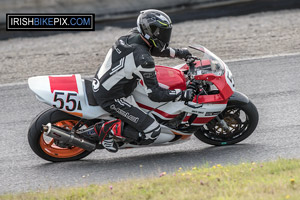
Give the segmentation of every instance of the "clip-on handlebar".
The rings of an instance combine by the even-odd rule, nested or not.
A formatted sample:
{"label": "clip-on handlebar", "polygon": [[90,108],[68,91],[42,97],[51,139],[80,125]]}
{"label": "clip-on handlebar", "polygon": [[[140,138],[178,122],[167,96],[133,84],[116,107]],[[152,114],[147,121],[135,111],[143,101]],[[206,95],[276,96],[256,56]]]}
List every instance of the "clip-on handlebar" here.
{"label": "clip-on handlebar", "polygon": [[[186,61],[186,63],[189,67],[189,74],[188,76],[191,80],[191,74],[194,74],[195,72],[195,62],[196,60],[200,60],[201,62],[201,59],[197,57],[193,56],[187,56]],[[202,105],[198,106],[193,105],[189,104],[189,101],[185,101],[185,103],[184,104],[192,108],[198,108],[202,107]]]}

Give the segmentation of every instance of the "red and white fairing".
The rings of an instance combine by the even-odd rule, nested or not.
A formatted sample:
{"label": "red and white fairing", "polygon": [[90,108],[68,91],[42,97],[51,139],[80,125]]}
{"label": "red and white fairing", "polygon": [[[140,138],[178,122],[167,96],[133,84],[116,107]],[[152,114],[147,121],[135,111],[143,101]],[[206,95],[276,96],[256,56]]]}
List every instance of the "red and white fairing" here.
{"label": "red and white fairing", "polygon": [[99,106],[89,106],[84,84],[84,81],[79,73],[74,75],[69,75],[47,76],[42,76],[32,77],[28,79],[29,88],[35,93],[37,98],[41,101],[47,104],[58,108],[73,115],[88,119],[92,119],[106,116],[110,115]]}
{"label": "red and white fairing", "polygon": [[[195,74],[193,74],[195,80],[200,80],[210,82],[211,85],[216,88],[219,92],[218,94],[210,95],[201,95],[194,98],[193,103],[188,103],[200,108],[192,108],[185,105],[184,102],[172,102],[164,103],[154,102],[149,99],[145,93],[145,90],[142,82],[139,83],[133,95],[139,106],[147,112],[151,111],[152,114],[155,115],[164,120],[170,120],[183,112],[187,113],[181,124],[187,123],[192,114],[196,114],[197,118],[193,121],[192,125],[197,126],[201,126],[213,119],[225,109],[229,98],[233,93],[235,89],[232,74],[228,67],[221,59],[204,47],[202,45],[196,49],[200,50],[203,54],[202,60],[196,62],[195,68],[196,66]],[[178,89],[185,90],[187,79],[183,72],[189,68],[185,63],[172,68],[161,66],[156,66],[156,73],[160,86],[169,89]]]}
{"label": "red and white fairing", "polygon": [[[196,114],[197,118],[193,121],[192,125],[200,126],[207,123],[216,116],[222,111],[226,108],[227,102],[220,103],[216,104],[199,104],[194,102],[189,104],[201,106],[200,108],[192,108],[185,105],[183,101],[164,103],[166,102],[157,102],[151,101],[145,93],[145,89],[142,84],[143,83],[139,83],[136,89],[133,94],[136,101],[140,108],[142,108],[146,112],[152,111],[150,112],[155,115],[164,120],[170,120],[174,118],[182,112],[186,112],[186,115],[182,123],[188,123],[189,118],[192,114]],[[157,65],[156,69],[158,77],[159,82],[161,86],[170,89],[182,89],[182,90],[186,89],[185,81],[178,87],[174,86],[173,80],[181,80],[181,77],[183,77],[183,73],[177,69],[171,68],[167,69],[168,73],[161,73],[161,71],[167,71],[163,68]]]}
{"label": "red and white fairing", "polygon": [[[191,124],[195,126],[200,126],[207,123],[221,113],[226,108],[229,97],[234,93],[234,84],[231,72],[225,63],[215,55],[204,47],[201,46],[196,49],[203,53],[203,59],[196,62],[195,71],[192,75],[195,80],[207,82],[219,92],[215,94],[207,95],[200,95],[195,97],[193,101],[188,104],[194,106],[194,109],[181,101],[177,102],[154,102],[149,99],[147,95],[146,90],[141,81],[133,93],[134,99],[141,109],[148,113],[156,116],[163,120],[171,120],[181,113],[185,111],[185,117],[181,123],[185,125],[193,114],[197,115],[196,119]],[[88,119],[93,119],[97,118],[104,119],[111,119],[110,115],[99,106],[93,106],[89,105],[84,81],[78,73],[74,75],[42,76],[32,77],[28,79],[29,88],[35,93],[38,100],[47,104],[58,108],[73,115]],[[184,64],[173,67],[156,66],[156,73],[160,86],[169,89],[178,89],[185,90],[188,80],[184,72],[188,70],[188,66]],[[156,144],[163,143],[170,141],[177,135],[181,135],[183,140],[188,138],[194,133],[183,133],[177,130],[173,130],[167,127],[162,125],[162,133],[155,142]]]}

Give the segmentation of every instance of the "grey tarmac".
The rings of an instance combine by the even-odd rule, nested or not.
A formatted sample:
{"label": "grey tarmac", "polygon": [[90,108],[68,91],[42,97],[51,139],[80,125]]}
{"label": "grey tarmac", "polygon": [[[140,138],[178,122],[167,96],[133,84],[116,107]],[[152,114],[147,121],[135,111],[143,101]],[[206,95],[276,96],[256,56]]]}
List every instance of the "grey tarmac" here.
{"label": "grey tarmac", "polygon": [[282,56],[278,57],[240,61],[228,63],[233,73],[238,91],[245,93],[257,107],[260,115],[260,120],[256,131],[247,139],[241,143],[233,146],[215,147],[204,144],[194,137],[186,143],[162,147],[143,148],[122,150],[115,154],[110,153],[104,150],[97,150],[82,161],[61,163],[50,163],[36,156],[30,148],[27,141],[27,131],[31,121],[34,117],[48,106],[37,101],[27,85],[7,86],[0,86],[1,109],[0,114],[1,118],[0,127],[1,131],[0,150],[0,193],[26,191],[68,186],[80,186],[95,183],[100,184],[134,177],[157,176],[162,172],[172,173],[180,167],[189,168],[207,163],[211,165],[220,164],[224,165],[233,163],[274,160],[280,158],[300,158],[300,140],[299,133],[300,125],[299,121],[300,115],[300,82],[299,78],[300,70],[299,66],[300,56]]}

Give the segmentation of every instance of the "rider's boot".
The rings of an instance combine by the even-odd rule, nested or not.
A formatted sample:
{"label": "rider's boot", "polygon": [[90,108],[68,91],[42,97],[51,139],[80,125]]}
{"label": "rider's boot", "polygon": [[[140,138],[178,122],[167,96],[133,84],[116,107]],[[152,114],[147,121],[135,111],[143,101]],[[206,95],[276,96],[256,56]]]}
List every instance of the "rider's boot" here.
{"label": "rider's boot", "polygon": [[114,137],[124,139],[124,138],[121,134],[123,130],[123,123],[119,119],[117,120],[113,120],[108,122],[102,123],[98,123],[93,126],[88,128],[80,133],[79,134],[92,140],[100,143],[106,150],[110,152],[114,152],[114,153],[118,151],[118,146],[114,139]]}
{"label": "rider's boot", "polygon": [[118,119],[119,120],[115,120],[107,122],[105,122],[101,127],[98,127],[95,129],[99,136],[99,140],[103,147],[110,152],[112,152],[114,153],[118,151],[118,144],[115,142],[114,137],[122,139],[124,139],[124,138],[121,134],[123,130],[123,125],[122,121]]}

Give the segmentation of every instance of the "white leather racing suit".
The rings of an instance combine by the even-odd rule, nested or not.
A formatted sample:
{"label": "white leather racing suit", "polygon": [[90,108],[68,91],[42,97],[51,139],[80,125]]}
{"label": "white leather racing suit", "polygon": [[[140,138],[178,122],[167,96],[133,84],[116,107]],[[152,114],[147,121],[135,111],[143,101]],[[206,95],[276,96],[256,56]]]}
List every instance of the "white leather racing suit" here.
{"label": "white leather racing suit", "polygon": [[143,82],[149,98],[153,101],[162,102],[175,101],[181,94],[181,90],[170,90],[162,88],[158,85],[158,83],[155,71],[155,64],[152,56],[167,57],[175,57],[176,49],[168,48],[163,51],[162,52],[155,48],[150,48],[144,40],[143,40],[135,28],[129,34],[119,38],[107,54],[105,60],[97,72],[93,81],[93,89],[95,98],[98,104],[105,110],[121,120],[125,123],[124,136],[136,139],[143,133],[145,135],[149,135],[147,144],[153,142],[158,136],[160,132],[160,126],[153,117],[150,116],[140,109],[134,100],[131,94],[137,85],[138,81],[142,80]]}

